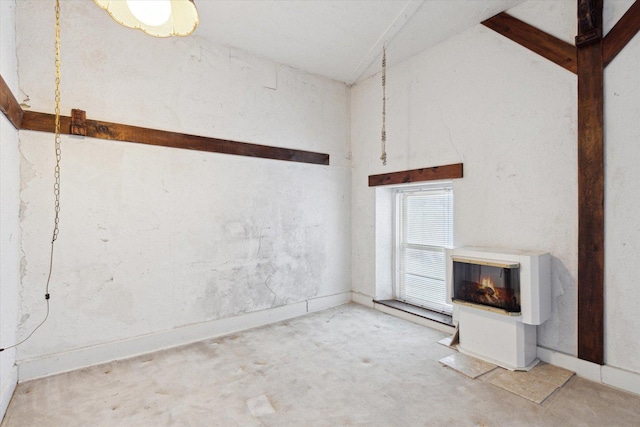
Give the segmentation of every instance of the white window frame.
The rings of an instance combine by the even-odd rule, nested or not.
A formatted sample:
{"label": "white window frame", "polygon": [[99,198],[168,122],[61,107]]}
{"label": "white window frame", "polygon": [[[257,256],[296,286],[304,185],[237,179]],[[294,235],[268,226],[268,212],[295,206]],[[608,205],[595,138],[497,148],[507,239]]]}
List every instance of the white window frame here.
{"label": "white window frame", "polygon": [[[451,314],[453,309],[452,305],[447,303],[447,281],[446,251],[452,247],[453,239],[453,183],[449,181],[441,181],[432,183],[399,187],[395,188],[394,225],[393,234],[394,238],[393,259],[393,291],[395,299],[414,305],[419,306],[435,311]],[[419,194],[423,192],[441,192],[443,191],[450,192],[451,198],[449,217],[449,235],[447,241],[442,245],[413,245],[403,242],[404,233],[402,217],[403,213],[403,198],[415,194]],[[443,298],[439,301],[430,301],[408,297],[403,292],[405,268],[403,264],[403,247],[441,254],[442,266],[441,275],[437,279],[442,281],[444,291]]]}

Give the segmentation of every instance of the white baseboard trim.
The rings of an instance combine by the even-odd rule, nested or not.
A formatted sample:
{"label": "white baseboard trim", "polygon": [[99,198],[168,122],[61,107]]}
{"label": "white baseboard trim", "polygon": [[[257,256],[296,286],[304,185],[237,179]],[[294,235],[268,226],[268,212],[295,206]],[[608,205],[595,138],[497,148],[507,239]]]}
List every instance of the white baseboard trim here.
{"label": "white baseboard trim", "polygon": [[8,376],[2,382],[2,386],[0,392],[0,422],[3,419],[9,404],[12,398],[16,388],[18,380],[18,371],[17,366],[14,365],[11,370]]}
{"label": "white baseboard trim", "polygon": [[600,365],[580,359],[576,357],[538,346],[537,349],[537,356],[541,361],[573,371],[580,376],[595,382],[602,382],[601,380]]}
{"label": "white baseboard trim", "polygon": [[542,361],[576,372],[577,375],[593,381],[614,387],[636,394],[640,395],[640,374],[611,366],[607,365],[602,366],[594,363],[582,360],[576,357],[542,347],[537,347],[537,355]]}
{"label": "white baseboard trim", "polygon": [[602,382],[605,384],[631,392],[640,395],[640,374],[619,368],[614,367],[607,365],[601,366]]}
{"label": "white baseboard trim", "polygon": [[352,301],[355,303],[366,306],[370,308],[374,308],[373,297],[359,292],[351,291],[352,297]]}
{"label": "white baseboard trim", "polygon": [[315,298],[307,300],[307,310],[309,313],[319,311],[349,303],[351,302],[351,293],[350,291],[344,292],[333,295],[323,297]]}
{"label": "white baseboard trim", "polygon": [[188,344],[199,341],[218,337],[304,315],[308,313],[341,305],[351,301],[351,291],[337,294],[313,298],[279,307],[247,313],[238,316],[183,326],[174,329],[97,345],[44,356],[39,358],[18,361],[18,382],[40,378],[110,362],[115,360],[124,359]]}

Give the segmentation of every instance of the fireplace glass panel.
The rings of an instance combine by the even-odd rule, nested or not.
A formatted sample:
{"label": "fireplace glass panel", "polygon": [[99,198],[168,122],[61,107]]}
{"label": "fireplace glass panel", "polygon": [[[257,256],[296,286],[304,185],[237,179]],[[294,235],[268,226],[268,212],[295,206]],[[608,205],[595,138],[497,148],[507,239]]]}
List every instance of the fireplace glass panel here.
{"label": "fireplace glass panel", "polygon": [[498,308],[511,313],[521,313],[520,298],[520,286],[519,267],[506,267],[455,261],[453,261],[453,300],[461,301]]}

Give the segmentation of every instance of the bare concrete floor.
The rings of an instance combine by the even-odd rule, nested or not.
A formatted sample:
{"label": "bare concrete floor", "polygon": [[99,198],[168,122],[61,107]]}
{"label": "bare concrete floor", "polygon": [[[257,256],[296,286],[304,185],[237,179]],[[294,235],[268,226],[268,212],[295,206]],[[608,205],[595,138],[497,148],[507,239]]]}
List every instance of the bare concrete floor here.
{"label": "bare concrete floor", "polygon": [[483,381],[471,379],[439,364],[438,360],[454,352],[437,343],[445,334],[360,306],[348,305],[233,335],[128,360],[120,361],[20,384],[9,407],[2,426],[344,426],[352,425],[403,426],[640,426],[640,397],[576,377],[539,405]]}

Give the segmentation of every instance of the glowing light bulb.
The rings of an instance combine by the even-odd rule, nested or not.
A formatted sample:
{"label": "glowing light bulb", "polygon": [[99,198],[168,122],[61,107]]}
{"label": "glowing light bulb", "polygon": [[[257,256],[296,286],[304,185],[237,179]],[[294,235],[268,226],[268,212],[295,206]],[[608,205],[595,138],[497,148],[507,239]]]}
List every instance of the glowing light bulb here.
{"label": "glowing light bulb", "polygon": [[169,20],[171,16],[171,4],[170,0],[126,0],[127,5],[132,14],[143,23],[150,26],[160,26]]}

